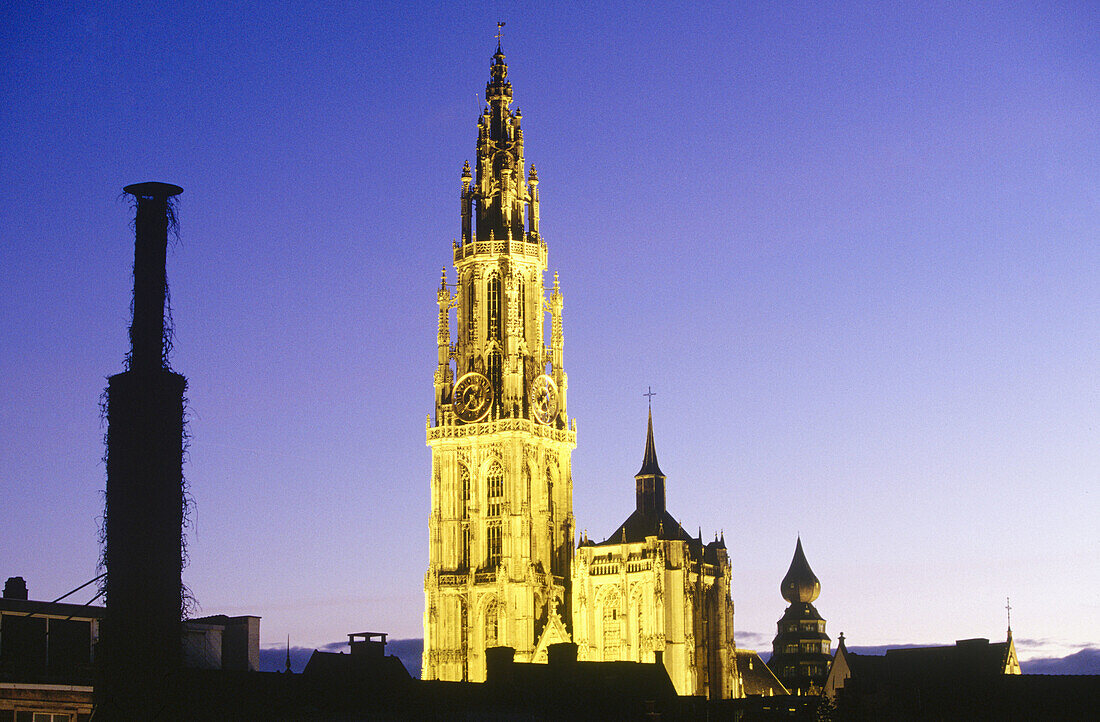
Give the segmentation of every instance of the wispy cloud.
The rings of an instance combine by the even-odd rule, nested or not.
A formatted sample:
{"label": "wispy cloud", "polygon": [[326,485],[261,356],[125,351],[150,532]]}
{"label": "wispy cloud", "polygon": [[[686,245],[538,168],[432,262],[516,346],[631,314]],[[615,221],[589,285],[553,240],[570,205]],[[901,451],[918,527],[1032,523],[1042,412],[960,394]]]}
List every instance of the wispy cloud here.
{"label": "wispy cloud", "polygon": [[1062,657],[1036,658],[1021,662],[1021,668],[1024,674],[1073,675],[1100,675],[1100,647],[1089,647]]}

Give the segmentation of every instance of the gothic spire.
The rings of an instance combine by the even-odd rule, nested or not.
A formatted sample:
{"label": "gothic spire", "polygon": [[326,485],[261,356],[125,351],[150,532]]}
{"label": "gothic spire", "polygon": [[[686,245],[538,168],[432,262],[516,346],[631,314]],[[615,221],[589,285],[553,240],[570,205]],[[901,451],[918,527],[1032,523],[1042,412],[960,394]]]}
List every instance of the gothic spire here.
{"label": "gothic spire", "polygon": [[647,437],[642,467],[635,477],[652,475],[664,477],[663,473],[659,467],[655,450],[652,419],[652,411],[649,410]]}
{"label": "gothic spire", "polygon": [[806,603],[812,602],[820,595],[820,584],[819,580],[812,571],[805,557],[799,537],[796,543],[796,549],[790,566],[781,583],[781,593],[784,599],[792,604],[797,602]]}
{"label": "gothic spire", "polygon": [[[471,203],[476,207],[476,227],[473,231],[477,240],[524,240],[528,215],[536,218],[537,192],[533,184],[529,186],[525,173],[523,132],[521,128],[522,112],[511,109],[512,93],[505,56],[499,44],[490,63],[490,76],[485,88],[486,104],[478,121],[477,158],[472,186],[463,190],[464,241],[469,240],[466,227]],[[530,231],[537,234],[537,220],[532,220]]]}
{"label": "gothic spire", "polygon": [[636,503],[638,512],[648,517],[658,518],[665,513],[665,476],[658,466],[653,434],[652,415],[651,409],[649,413],[646,445],[642,467],[636,475]]}

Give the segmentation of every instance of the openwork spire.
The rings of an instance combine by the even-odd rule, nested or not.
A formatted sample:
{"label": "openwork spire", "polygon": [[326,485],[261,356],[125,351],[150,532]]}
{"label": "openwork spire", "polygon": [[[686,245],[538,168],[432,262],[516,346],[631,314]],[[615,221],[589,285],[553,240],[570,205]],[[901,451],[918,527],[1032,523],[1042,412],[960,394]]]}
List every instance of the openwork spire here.
{"label": "openwork spire", "polygon": [[[477,240],[524,240],[528,217],[537,218],[537,177],[532,185],[525,176],[524,143],[521,126],[522,112],[511,109],[512,91],[505,56],[499,44],[490,63],[490,76],[485,88],[486,104],[478,121],[477,157],[472,185],[467,186],[465,172],[463,198],[464,227],[463,241],[469,240],[468,208],[470,203],[476,206],[476,227],[472,230]],[[530,231],[537,235],[537,220],[532,220]]]}

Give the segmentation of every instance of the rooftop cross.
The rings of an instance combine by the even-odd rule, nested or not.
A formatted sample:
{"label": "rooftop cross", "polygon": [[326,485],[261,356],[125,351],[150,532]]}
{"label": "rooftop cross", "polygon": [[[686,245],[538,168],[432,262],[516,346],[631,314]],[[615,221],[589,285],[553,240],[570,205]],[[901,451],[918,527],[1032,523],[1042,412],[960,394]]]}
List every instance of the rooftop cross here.
{"label": "rooftop cross", "polygon": [[1010,598],[1006,597],[1006,608],[1008,628],[1009,633],[1011,633],[1011,611]]}
{"label": "rooftop cross", "polygon": [[495,37],[498,41],[498,50],[500,47],[503,34],[502,28],[504,27],[506,23],[500,20],[497,24],[498,31]]}
{"label": "rooftop cross", "polygon": [[646,396],[650,409],[652,404],[652,396],[656,395],[656,392],[652,392],[651,386],[647,386],[647,392],[641,395]]}

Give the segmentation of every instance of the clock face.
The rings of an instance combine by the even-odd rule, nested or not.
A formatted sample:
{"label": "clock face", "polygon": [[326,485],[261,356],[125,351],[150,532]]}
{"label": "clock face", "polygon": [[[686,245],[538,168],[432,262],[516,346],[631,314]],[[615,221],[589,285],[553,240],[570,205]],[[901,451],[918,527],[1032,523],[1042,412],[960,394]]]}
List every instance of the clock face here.
{"label": "clock face", "polygon": [[558,395],[556,387],[552,379],[546,375],[541,375],[532,380],[529,387],[529,395],[532,417],[541,424],[551,424],[556,417],[558,412]]}
{"label": "clock face", "polygon": [[481,419],[488,413],[493,401],[493,390],[490,382],[483,374],[472,372],[466,374],[458,380],[454,388],[453,399],[453,407],[458,418],[465,422],[475,422]]}

